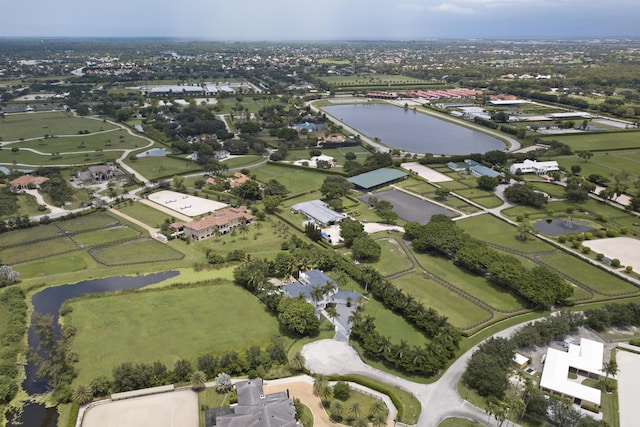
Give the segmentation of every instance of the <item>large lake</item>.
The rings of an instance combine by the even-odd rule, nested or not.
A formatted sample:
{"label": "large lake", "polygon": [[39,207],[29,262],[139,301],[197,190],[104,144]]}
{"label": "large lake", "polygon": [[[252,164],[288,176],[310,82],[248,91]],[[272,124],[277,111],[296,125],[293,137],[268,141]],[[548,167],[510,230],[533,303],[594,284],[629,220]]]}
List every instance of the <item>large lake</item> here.
{"label": "large lake", "polygon": [[505,149],[505,143],[492,136],[427,115],[415,112],[410,109],[405,109],[388,104],[348,104],[322,107],[322,109],[354,129],[371,138],[379,138],[382,144],[390,147],[412,152],[438,154],[458,154],[481,153],[493,150],[501,150]]}

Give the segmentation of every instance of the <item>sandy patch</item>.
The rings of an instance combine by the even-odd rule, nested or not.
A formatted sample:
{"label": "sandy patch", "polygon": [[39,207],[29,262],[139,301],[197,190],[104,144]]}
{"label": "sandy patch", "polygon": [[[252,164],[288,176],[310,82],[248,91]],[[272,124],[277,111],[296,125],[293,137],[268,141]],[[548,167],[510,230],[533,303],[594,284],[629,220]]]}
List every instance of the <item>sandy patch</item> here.
{"label": "sandy patch", "polygon": [[639,413],[637,402],[637,386],[640,382],[640,355],[624,351],[618,351],[616,355],[616,360],[619,368],[618,379],[618,390],[620,427],[632,427],[637,425],[637,421]]}
{"label": "sandy patch", "polygon": [[199,215],[208,214],[228,206],[227,204],[190,195],[185,194],[172,191],[165,190],[149,194],[148,199],[161,206],[189,217],[194,217]]}
{"label": "sandy patch", "polygon": [[446,175],[436,171],[428,167],[416,162],[412,162],[408,163],[403,163],[401,166],[405,169],[417,173],[421,177],[431,182],[441,182],[452,181],[453,179]]}
{"label": "sandy patch", "polygon": [[148,396],[112,402],[90,408],[85,414],[82,425],[84,427],[110,427],[114,426],[125,427],[199,427],[199,411],[197,394],[190,390],[183,390]]}
{"label": "sandy patch", "polygon": [[640,271],[640,240],[628,237],[618,237],[612,238],[584,241],[581,243],[597,253],[602,253],[607,257],[613,259],[618,258],[623,266],[631,265],[634,271]]}

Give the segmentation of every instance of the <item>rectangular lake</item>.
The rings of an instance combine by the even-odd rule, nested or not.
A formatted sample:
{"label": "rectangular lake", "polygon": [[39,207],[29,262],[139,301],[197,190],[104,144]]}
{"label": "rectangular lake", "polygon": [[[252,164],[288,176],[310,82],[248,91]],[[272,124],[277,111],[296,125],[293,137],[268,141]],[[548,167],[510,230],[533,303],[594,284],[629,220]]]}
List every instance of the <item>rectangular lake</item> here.
{"label": "rectangular lake", "polygon": [[427,115],[387,104],[375,104],[352,104],[321,107],[324,111],[365,135],[371,138],[379,138],[381,143],[389,147],[411,152],[438,154],[458,154],[481,153],[493,150],[505,150],[505,143],[492,136]]}

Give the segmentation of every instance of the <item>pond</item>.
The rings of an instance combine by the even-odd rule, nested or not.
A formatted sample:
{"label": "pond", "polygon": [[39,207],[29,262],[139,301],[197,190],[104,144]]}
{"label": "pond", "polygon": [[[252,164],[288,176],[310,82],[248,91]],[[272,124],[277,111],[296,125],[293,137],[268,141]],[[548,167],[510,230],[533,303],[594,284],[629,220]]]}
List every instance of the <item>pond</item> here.
{"label": "pond", "polygon": [[390,147],[412,152],[451,155],[458,154],[481,153],[493,150],[505,150],[505,143],[494,137],[444,120],[388,104],[348,104],[323,107],[323,110],[371,138],[379,138],[382,144]]}
{"label": "pond", "polygon": [[171,151],[166,149],[167,148],[154,148],[143,152],[136,155],[137,158],[150,157],[164,157],[171,153]]}
{"label": "pond", "polygon": [[551,236],[557,236],[565,234],[581,233],[594,230],[594,228],[588,225],[582,224],[570,219],[554,219],[540,220],[533,224],[535,229],[544,234]]}
{"label": "pond", "polygon": [[[88,280],[73,284],[47,288],[33,295],[32,302],[35,312],[42,314],[52,313],[55,317],[54,325],[58,328],[55,332],[59,334],[58,313],[63,303],[67,300],[87,294],[123,290],[139,289],[145,286],[163,281],[179,274],[176,270],[145,275],[133,276],[119,276],[101,279]],[[53,415],[50,409],[45,410],[43,405],[32,403],[25,406],[23,411],[16,420],[9,422],[8,427],[24,425],[46,427],[55,427],[57,422],[57,411],[53,408]],[[30,360],[25,367],[26,377],[22,385],[24,390],[30,395],[45,393],[50,390],[46,378],[39,378],[37,374],[37,367]],[[39,341],[32,324],[28,332],[28,343],[31,348],[37,348]]]}

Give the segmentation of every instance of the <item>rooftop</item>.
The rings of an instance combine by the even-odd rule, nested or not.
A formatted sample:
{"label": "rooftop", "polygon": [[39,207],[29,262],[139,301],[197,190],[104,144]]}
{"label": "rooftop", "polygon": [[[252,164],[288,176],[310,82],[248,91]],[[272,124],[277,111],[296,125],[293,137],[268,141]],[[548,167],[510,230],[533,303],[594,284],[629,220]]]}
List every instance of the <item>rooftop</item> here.
{"label": "rooftop", "polygon": [[380,169],[358,175],[347,179],[350,182],[359,187],[366,189],[374,188],[388,183],[405,177],[408,174],[397,169],[387,168]]}

